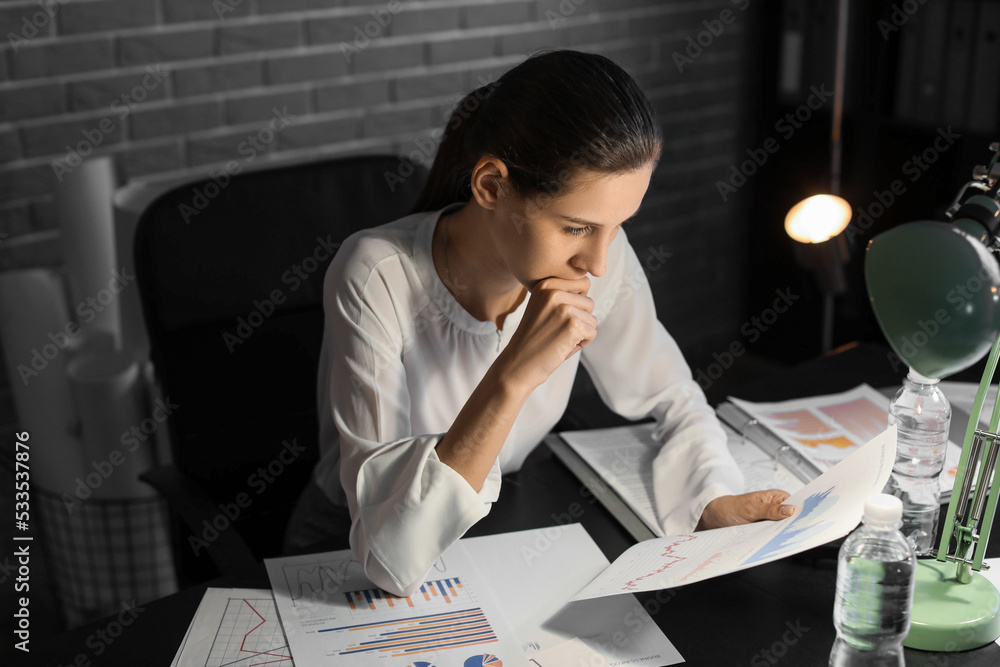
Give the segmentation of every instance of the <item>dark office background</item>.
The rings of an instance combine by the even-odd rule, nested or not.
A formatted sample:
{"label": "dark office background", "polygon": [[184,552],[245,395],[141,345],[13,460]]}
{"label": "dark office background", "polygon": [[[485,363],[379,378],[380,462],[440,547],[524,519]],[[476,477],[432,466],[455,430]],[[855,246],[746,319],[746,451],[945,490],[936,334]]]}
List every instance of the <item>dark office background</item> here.
{"label": "dark office background", "polygon": [[[661,317],[696,371],[731,363],[708,393],[716,400],[748,377],[820,354],[821,297],[813,274],[797,265],[782,220],[792,204],[809,195],[829,191],[837,3],[829,0],[689,0],[399,0],[402,8],[363,50],[346,59],[342,45],[354,43],[358,29],[394,2],[356,0],[77,0],[46,3],[4,0],[0,5],[0,269],[62,265],[65,259],[54,213],[52,163],[108,117],[114,124],[94,153],[114,155],[123,183],[193,177],[233,159],[239,141],[266,124],[276,106],[298,117],[259,157],[258,165],[361,153],[414,151],[464,92],[500,75],[537,48],[566,47],[605,53],[629,70],[647,91],[664,126],[664,154],[642,211],[627,231],[653,287]],[[847,293],[837,298],[833,345],[881,339],[864,296],[862,254],[865,242],[880,231],[907,220],[939,217],[976,165],[988,160],[987,144],[1000,138],[998,112],[1000,0],[855,1],[851,3],[843,123],[842,193],[855,210]],[[164,78],[122,119],[111,104],[148,76],[153,66]],[[7,372],[0,374],[0,439],[10,443],[16,422]],[[906,189],[867,224],[856,218],[899,179]],[[756,324],[781,294],[796,296],[788,310],[769,325]],[[0,515],[7,516],[13,482],[3,476]],[[913,157],[928,153],[935,161],[914,172]],[[938,136],[954,138],[943,151],[934,147]],[[746,352],[723,360],[735,342]],[[745,174],[745,184],[731,179],[734,169]],[[763,163],[745,167],[755,154]]]}

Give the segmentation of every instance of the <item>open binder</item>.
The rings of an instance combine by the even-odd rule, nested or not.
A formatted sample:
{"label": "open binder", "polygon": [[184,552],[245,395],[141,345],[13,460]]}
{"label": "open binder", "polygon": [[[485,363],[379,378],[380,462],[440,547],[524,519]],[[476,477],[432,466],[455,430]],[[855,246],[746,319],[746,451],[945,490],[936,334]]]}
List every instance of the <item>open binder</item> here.
{"label": "open binder", "polygon": [[[848,420],[846,429],[853,430],[854,448],[867,441],[865,425],[872,434],[885,429],[886,409],[895,387],[876,391],[865,384],[850,391],[777,403],[758,404],[732,399],[721,403],[715,411],[728,435],[729,449],[747,477],[748,472],[764,473],[749,477],[745,491],[780,487],[791,493],[821,474],[835,463],[817,456],[814,461],[801,452],[811,449],[791,446],[795,439],[781,432],[780,423],[773,417],[811,411],[822,416],[825,409],[833,413],[834,409],[861,401],[868,402],[867,424]],[[550,449],[638,541],[664,536],[657,522],[653,497],[651,463],[662,443],[652,440],[653,423],[644,423],[625,427],[550,434],[545,440]],[[942,475],[942,502],[949,500],[953,478],[948,473],[950,465],[957,462],[964,433],[969,416],[954,405],[945,471]],[[608,465],[608,460],[621,461],[623,452],[629,452],[627,466]]]}

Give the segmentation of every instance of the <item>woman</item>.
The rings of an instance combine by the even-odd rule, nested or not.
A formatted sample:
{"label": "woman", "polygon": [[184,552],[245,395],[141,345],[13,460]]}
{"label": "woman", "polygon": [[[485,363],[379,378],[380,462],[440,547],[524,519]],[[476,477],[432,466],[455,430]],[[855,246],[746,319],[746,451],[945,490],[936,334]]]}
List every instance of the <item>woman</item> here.
{"label": "woman", "polygon": [[656,435],[666,443],[654,462],[658,518],[667,534],[787,516],[793,508],[780,505],[788,494],[777,490],[741,495],[742,477],[727,450],[725,436],[676,345],[658,321],[643,270],[619,227],[637,212],[660,154],[662,139],[650,104],[630,76],[604,56],[559,50],[532,56],[495,82],[470,93],[454,111],[413,215],[354,235],[343,244],[327,272],[324,293],[326,325],[320,379],[321,460],[289,526],[287,545],[292,551],[329,536],[345,535],[373,583],[400,596],[418,589],[436,557],[488,512],[499,491],[502,472],[514,471],[563,414],[579,363],[585,364],[606,404],[627,418],[657,417]]}

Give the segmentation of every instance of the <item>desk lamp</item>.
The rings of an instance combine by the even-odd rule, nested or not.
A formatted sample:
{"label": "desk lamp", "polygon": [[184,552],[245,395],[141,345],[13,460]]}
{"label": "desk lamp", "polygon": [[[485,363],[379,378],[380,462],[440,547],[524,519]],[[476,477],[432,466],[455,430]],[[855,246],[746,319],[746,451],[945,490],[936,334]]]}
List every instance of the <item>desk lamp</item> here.
{"label": "desk lamp", "polygon": [[[1000,490],[994,488],[998,463],[1000,412],[1000,399],[996,403],[987,432],[979,428],[981,410],[1000,358],[1000,271],[997,260],[1000,207],[998,200],[1000,142],[989,145],[993,155],[989,165],[975,167],[972,181],[963,186],[946,213],[952,223],[920,221],[900,225],[871,239],[866,250],[865,275],[869,297],[878,323],[895,353],[916,372],[931,378],[943,378],[973,365],[990,351],[974,403],[938,549],[932,558],[918,559],[910,633],[903,644],[911,648],[938,651],[961,651],[985,645],[1000,637],[1000,592],[980,574]],[[969,190],[980,191],[962,201]]]}

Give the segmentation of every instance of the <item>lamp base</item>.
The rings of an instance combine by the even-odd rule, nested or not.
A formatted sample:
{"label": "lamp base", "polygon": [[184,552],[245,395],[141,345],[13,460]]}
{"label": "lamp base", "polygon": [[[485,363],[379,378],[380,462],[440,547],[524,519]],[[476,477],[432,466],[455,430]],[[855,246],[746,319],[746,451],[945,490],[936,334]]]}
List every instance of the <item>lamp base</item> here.
{"label": "lamp base", "polygon": [[903,644],[907,647],[921,650],[950,652],[967,650],[987,645],[1000,637],[1000,595],[994,585],[977,572],[973,572],[973,581],[967,585],[956,581],[957,564],[933,559],[919,559],[917,563],[913,606],[911,614],[911,629]]}

